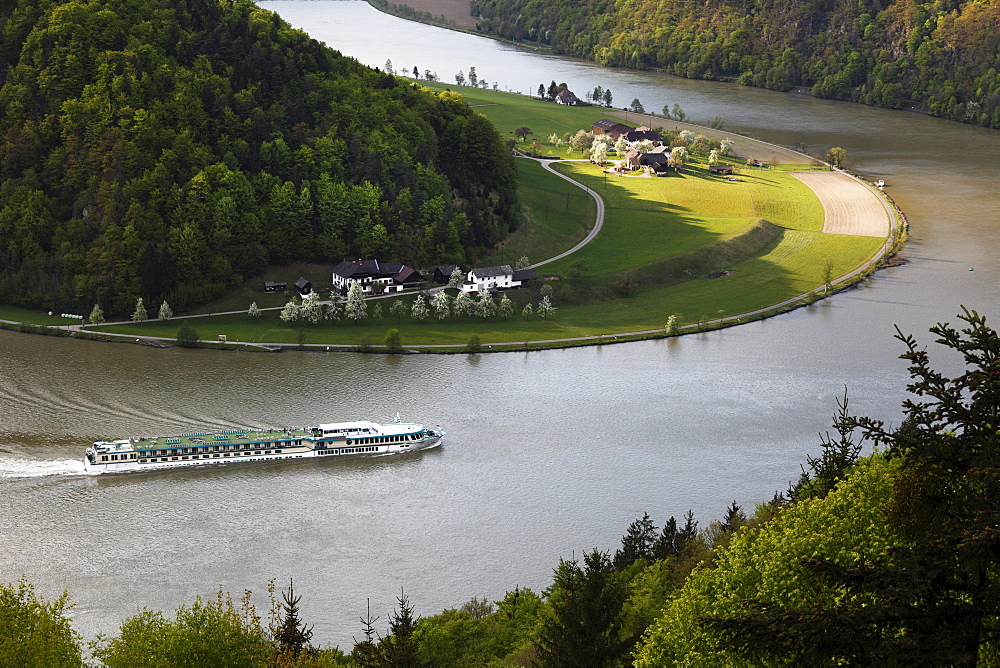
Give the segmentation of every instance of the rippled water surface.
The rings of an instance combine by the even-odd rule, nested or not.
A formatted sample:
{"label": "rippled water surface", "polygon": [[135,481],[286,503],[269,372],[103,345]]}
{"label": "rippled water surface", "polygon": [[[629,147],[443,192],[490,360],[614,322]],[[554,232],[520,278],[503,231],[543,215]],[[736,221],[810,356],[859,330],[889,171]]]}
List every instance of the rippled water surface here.
{"label": "rippled water surface", "polygon": [[[470,66],[503,88],[530,90],[555,78],[581,90],[611,87],[618,102],[638,97],[651,109],[678,102],[696,122],[720,115],[728,124],[781,144],[807,143],[813,151],[843,145],[852,166],[885,179],[913,225],[906,266],[881,272],[866,284],[810,308],[739,328],[681,339],[525,354],[388,357],[314,353],[249,354],[111,345],[0,332],[0,544],[2,581],[26,574],[47,597],[69,588],[77,627],[87,636],[110,630],[140,606],[167,610],[217,590],[264,589],[268,578],[294,578],[317,639],[348,646],[368,597],[384,622],[402,585],[422,615],[460,604],[474,595],[497,598],[516,585],[544,588],[559,557],[598,546],[612,550],[628,522],[647,510],[657,522],[692,509],[704,523],[720,515],[733,499],[750,508],[796,477],[805,454],[814,451],[846,386],[854,411],[894,420],[906,379],[892,325],[931,341],[925,330],[966,304],[1000,320],[998,133],[910,114],[648,73],[611,70],[537,54],[383,15],[361,2],[262,2],[314,36],[367,64],[436,70],[444,79]],[[411,456],[350,461],[295,461],[91,477],[82,475],[81,450],[94,438],[183,432],[214,427],[297,425],[340,419],[386,419],[398,410],[404,418],[442,425],[448,432],[444,448]]]}

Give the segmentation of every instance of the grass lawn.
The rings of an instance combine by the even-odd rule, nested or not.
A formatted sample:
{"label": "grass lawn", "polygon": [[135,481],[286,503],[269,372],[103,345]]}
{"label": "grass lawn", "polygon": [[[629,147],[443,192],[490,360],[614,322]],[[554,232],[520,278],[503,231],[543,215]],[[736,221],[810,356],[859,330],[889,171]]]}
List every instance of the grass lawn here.
{"label": "grass lawn", "polygon": [[539,261],[569,249],[583,238],[594,223],[596,214],[596,205],[593,199],[583,190],[547,171],[535,160],[519,159],[514,162],[518,170],[519,180],[518,194],[521,202],[525,207],[525,217],[520,228],[499,246],[496,251],[479,262],[481,267],[496,264],[512,264],[523,255],[534,261]]}
{"label": "grass lawn", "polygon": [[[533,131],[523,143],[518,139],[518,146],[529,146],[533,138],[544,144],[548,143],[548,137],[554,133],[561,137],[567,132],[574,134],[581,129],[590,130],[593,123],[607,116],[608,110],[595,106],[563,106],[522,95],[458,86],[453,84],[420,82],[423,86],[438,92],[448,89],[459,94],[476,110],[487,116],[502,135],[515,139],[513,130],[524,125]],[[565,147],[558,152],[565,155]]]}
{"label": "grass lawn", "polygon": [[[301,275],[319,289],[329,289],[331,266],[302,264],[270,269],[196,311],[200,313],[242,312],[189,320],[201,339],[211,340],[225,334],[228,341],[382,346],[388,329],[399,328],[402,346],[437,344],[465,346],[475,334],[483,345],[621,333],[661,328],[673,313],[685,325],[769,307],[823,285],[828,271],[835,278],[863,265],[881,246],[884,239],[822,234],[823,206],[810,188],[785,172],[809,168],[805,165],[779,165],[774,169],[749,168],[732,159],[738,181],[710,174],[703,158],[692,158],[681,174],[662,178],[624,177],[605,173],[587,161],[558,161],[555,168],[602,195],[606,205],[605,225],[595,240],[570,257],[544,266],[543,272],[562,278],[554,282],[556,313],[548,319],[520,316],[524,303],[538,301],[537,288],[510,293],[518,306],[511,319],[469,317],[416,321],[409,317],[290,326],[280,321],[276,310],[254,320],[244,313],[253,300],[262,308],[282,306],[289,295],[262,293],[263,280],[286,281],[290,288]],[[593,226],[596,208],[591,196],[528,160],[518,160],[519,190],[528,222],[479,266],[514,263],[522,254],[537,262],[572,247]],[[564,107],[518,95],[440,84],[423,84],[435,90],[453,89],[493,121],[502,134],[511,135],[515,127],[527,125],[545,143],[549,134],[574,133],[606,115],[600,107]],[[100,327],[110,332],[175,338],[183,320]],[[0,318],[42,324],[65,324],[68,320],[12,307],[0,307]],[[586,267],[582,276],[568,279],[571,262],[582,259]],[[634,273],[639,278],[626,297],[619,280]],[[379,300],[386,315],[392,301]],[[724,277],[707,277],[724,267]]]}
{"label": "grass lawn", "polygon": [[[0,320],[7,320],[11,321],[50,326],[59,325],[70,325],[79,324],[81,320],[64,318],[58,313],[49,316],[47,312],[6,305],[0,305]],[[89,311],[85,313],[78,313],[75,315],[82,315],[86,318],[90,315]]]}
{"label": "grass lawn", "polygon": [[787,229],[813,231],[822,230],[823,207],[809,188],[790,175],[763,170],[747,170],[739,175],[740,182],[709,174],[706,164],[692,162],[682,174],[655,178],[621,177],[604,173],[590,162],[556,162],[556,168],[600,193],[606,202],[606,216],[604,228],[596,239],[572,256],[545,266],[545,272],[566,273],[572,260],[583,259],[589,276],[609,276],[711,245],[746,231],[761,218]]}

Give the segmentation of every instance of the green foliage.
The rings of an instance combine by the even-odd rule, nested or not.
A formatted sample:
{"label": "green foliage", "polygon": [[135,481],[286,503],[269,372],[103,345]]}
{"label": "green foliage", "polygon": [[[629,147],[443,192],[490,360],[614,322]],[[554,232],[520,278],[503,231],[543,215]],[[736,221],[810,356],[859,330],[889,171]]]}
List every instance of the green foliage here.
{"label": "green foliage", "polygon": [[554,572],[553,584],[546,591],[549,607],[543,616],[537,644],[543,665],[557,667],[596,666],[615,666],[622,659],[632,643],[627,639],[622,640],[620,613],[628,592],[626,582],[615,570],[607,554],[595,549],[585,554],[583,566],[576,560],[561,560]]}
{"label": "green foliage", "polygon": [[37,597],[31,584],[22,579],[15,583],[0,583],[0,666],[20,666],[26,668],[57,668],[83,666],[79,636],[71,627],[65,613],[72,606],[66,593],[51,602],[45,602]]}
{"label": "green foliage", "polygon": [[176,339],[179,345],[183,347],[196,347],[199,339],[198,333],[197,333],[188,320],[185,320],[176,334]]}
{"label": "green foliage", "polygon": [[294,659],[301,655],[309,656],[316,653],[310,644],[312,637],[312,627],[305,624],[300,618],[298,604],[302,596],[295,596],[292,579],[290,581],[288,590],[282,592],[281,609],[281,615],[278,627],[273,638],[277,646],[276,650],[279,655]]}
{"label": "green foliage", "polygon": [[229,597],[221,593],[214,599],[204,601],[199,598],[190,606],[182,606],[176,610],[172,620],[158,612],[145,610],[125,620],[122,624],[117,638],[100,638],[92,646],[94,655],[110,668],[130,668],[137,665],[158,667],[199,666],[265,667],[269,665],[271,646],[247,598],[238,609]]}
{"label": "green foliage", "polygon": [[399,328],[390,328],[385,335],[384,344],[387,352],[391,354],[398,354],[402,349],[400,333]]}
{"label": "green foliage", "polygon": [[[740,530],[731,536],[729,544],[716,553],[714,568],[702,565],[693,572],[674,599],[647,632],[637,655],[637,666],[688,665],[711,666],[747,665],[746,659],[727,651],[719,651],[717,637],[701,624],[703,619],[743,615],[749,601],[805,608],[832,604],[845,596],[841,588],[818,579],[799,562],[803,556],[821,557],[838,564],[851,564],[860,557],[870,563],[886,563],[889,548],[898,543],[896,535],[885,523],[884,514],[889,505],[895,464],[880,456],[859,464],[855,473],[825,497],[805,499],[788,507],[769,523]],[[863,594],[856,594],[860,601],[866,600]],[[786,665],[777,661],[767,665]]]}
{"label": "green foliage", "polygon": [[[471,13],[480,17],[480,30],[514,40],[539,42],[554,52],[593,60],[603,65],[661,69],[681,77],[737,81],[741,84],[784,91],[797,87],[809,87],[814,95],[901,109],[914,106],[936,116],[1000,129],[1000,51],[997,47],[995,26],[1000,25],[1000,6],[990,0],[959,0],[944,4],[923,0],[887,0],[882,3],[810,0],[796,3],[766,0],[750,4],[722,0],[668,3],[653,0],[613,3],[606,0],[472,0]],[[672,117],[684,121],[684,112],[674,104]]]}
{"label": "green foliage", "polygon": [[482,346],[480,338],[477,334],[473,334],[466,345],[466,353],[477,353],[481,350]]}
{"label": "green foliage", "polygon": [[15,0],[0,5],[0,283],[0,301],[77,312],[97,301],[115,316],[129,315],[137,297],[170,302],[179,312],[210,299],[271,263],[299,260],[335,261],[347,256],[382,254],[417,263],[453,261],[491,246],[516,226],[516,178],[511,159],[494,127],[453,94],[435,94],[339,55],[248,0],[198,0],[184,5],[164,0],[69,0],[55,3]]}

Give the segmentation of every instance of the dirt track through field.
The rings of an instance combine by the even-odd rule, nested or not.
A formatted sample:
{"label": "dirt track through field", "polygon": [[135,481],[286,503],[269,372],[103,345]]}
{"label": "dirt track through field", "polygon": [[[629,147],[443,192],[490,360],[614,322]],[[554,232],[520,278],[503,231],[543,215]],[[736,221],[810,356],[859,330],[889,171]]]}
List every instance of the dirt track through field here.
{"label": "dirt track through field", "polygon": [[837,234],[877,237],[886,237],[889,233],[889,222],[886,210],[878,196],[866,186],[848,175],[834,172],[800,172],[792,175],[812,189],[823,204],[824,212],[824,221],[823,232]]}

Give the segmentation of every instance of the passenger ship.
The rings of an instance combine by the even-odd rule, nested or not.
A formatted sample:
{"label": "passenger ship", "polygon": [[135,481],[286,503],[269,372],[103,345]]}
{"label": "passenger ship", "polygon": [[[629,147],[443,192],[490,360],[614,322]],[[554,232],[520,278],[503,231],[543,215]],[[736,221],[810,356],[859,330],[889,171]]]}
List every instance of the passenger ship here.
{"label": "passenger ship", "polygon": [[313,457],[363,456],[396,454],[428,449],[439,445],[445,433],[440,428],[430,429],[418,424],[400,422],[398,414],[390,424],[378,424],[367,421],[321,424],[317,427],[256,429],[234,429],[166,437],[144,437],[107,441],[96,441],[86,451],[84,462],[85,471],[93,474],[236,462]]}

